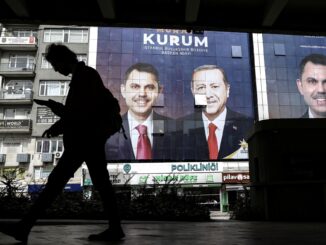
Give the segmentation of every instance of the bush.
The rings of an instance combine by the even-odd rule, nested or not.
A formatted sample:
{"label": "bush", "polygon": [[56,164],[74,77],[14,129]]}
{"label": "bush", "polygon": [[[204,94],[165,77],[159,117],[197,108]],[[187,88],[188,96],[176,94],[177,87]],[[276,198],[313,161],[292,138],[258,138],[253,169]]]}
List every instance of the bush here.
{"label": "bush", "polygon": [[19,218],[23,216],[29,209],[31,204],[29,198],[24,196],[10,197],[12,196],[0,196],[0,210],[1,210],[0,214],[0,218]]}
{"label": "bush", "polygon": [[208,208],[199,205],[199,201],[195,198],[177,194],[177,188],[174,186],[167,186],[159,187],[161,186],[156,186],[152,188],[144,187],[135,188],[131,194],[131,200],[129,208],[123,209],[128,211],[122,216],[128,219],[155,220],[210,220],[209,212]]}
{"label": "bush", "polygon": [[[151,188],[145,187],[138,187],[134,188],[126,187],[117,191],[117,199],[118,205],[122,219],[155,220],[210,220],[208,208],[198,205],[199,201],[194,197],[181,196],[177,194],[177,188],[172,186],[155,186]],[[99,196],[97,192],[93,192],[91,197],[87,198],[82,192],[66,192],[61,194],[41,218],[70,219],[106,219]],[[15,197],[0,196],[0,218],[20,218],[29,208],[32,202],[31,198],[23,196]]]}

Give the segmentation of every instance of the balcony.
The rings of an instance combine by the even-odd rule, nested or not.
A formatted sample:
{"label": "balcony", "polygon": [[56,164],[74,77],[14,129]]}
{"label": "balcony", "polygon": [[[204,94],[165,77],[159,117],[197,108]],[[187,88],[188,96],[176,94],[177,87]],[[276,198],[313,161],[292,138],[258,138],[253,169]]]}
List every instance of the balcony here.
{"label": "balcony", "polygon": [[12,91],[10,92],[6,90],[1,90],[0,93],[0,105],[11,104],[32,104],[33,102],[33,92],[31,91]]}
{"label": "balcony", "polygon": [[52,163],[54,159],[54,155],[51,153],[43,153],[41,159],[43,163]]}
{"label": "balcony", "polygon": [[32,121],[29,119],[8,119],[6,120],[0,120],[0,133],[30,133],[32,128]]}
{"label": "balcony", "polygon": [[35,37],[31,36],[32,37],[0,37],[0,50],[37,50],[37,40]]}
{"label": "balcony", "polygon": [[19,163],[29,163],[30,161],[30,154],[22,153],[18,154],[17,155],[16,161]]}
{"label": "balcony", "polygon": [[1,63],[0,66],[0,75],[2,75],[6,77],[34,77],[35,75],[35,64],[26,64],[25,66],[23,65],[19,67],[11,67],[10,63]]}

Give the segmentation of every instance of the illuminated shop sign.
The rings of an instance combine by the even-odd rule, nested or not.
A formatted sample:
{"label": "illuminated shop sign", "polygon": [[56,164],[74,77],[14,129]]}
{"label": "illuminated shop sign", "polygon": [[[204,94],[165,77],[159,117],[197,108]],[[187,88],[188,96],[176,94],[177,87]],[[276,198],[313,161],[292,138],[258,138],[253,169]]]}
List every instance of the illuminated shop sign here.
{"label": "illuminated shop sign", "polygon": [[[222,173],[203,173],[181,174],[131,174],[115,173],[111,173],[110,176],[113,185],[151,185],[155,184],[166,185],[191,184],[218,184],[222,183]],[[87,177],[84,181],[84,185],[92,185],[91,179]]]}
{"label": "illuminated shop sign", "polygon": [[172,164],[171,169],[172,172],[178,171],[181,172],[190,172],[195,171],[193,172],[210,171],[218,171],[218,163],[184,163],[180,164]]}
{"label": "illuminated shop sign", "polygon": [[239,173],[240,172],[236,173],[222,173],[222,177],[223,183],[249,183],[250,181],[250,177],[249,172],[243,172]]}
{"label": "illuminated shop sign", "polygon": [[[191,172],[195,173],[198,172],[203,172],[207,173],[214,172],[223,172],[223,162],[184,162],[180,163],[170,162],[149,162],[143,163],[139,163],[112,163],[108,164],[108,171],[112,173],[113,172],[120,172],[126,174],[180,174],[184,173],[188,174]],[[236,164],[238,162],[232,162],[232,164]]]}

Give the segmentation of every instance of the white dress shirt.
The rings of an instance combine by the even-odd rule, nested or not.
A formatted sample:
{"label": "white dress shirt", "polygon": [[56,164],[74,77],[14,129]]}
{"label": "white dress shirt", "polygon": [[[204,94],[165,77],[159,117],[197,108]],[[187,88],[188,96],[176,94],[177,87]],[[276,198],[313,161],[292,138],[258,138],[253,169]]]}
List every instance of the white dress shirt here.
{"label": "white dress shirt", "polygon": [[138,130],[135,128],[139,125],[145,125],[147,128],[147,135],[150,141],[151,146],[152,148],[153,142],[153,134],[152,136],[153,130],[153,112],[151,112],[151,113],[147,119],[143,122],[141,123],[136,119],[132,116],[132,114],[128,111],[127,117],[128,115],[128,121],[130,132],[130,137],[134,154],[136,157],[137,153],[137,146],[139,134]]}
{"label": "white dress shirt", "polygon": [[210,121],[202,111],[202,116],[205,132],[206,140],[208,140],[209,131],[208,127],[209,123],[212,123],[216,125],[217,127],[216,131],[215,132],[217,138],[218,144],[218,149],[220,149],[220,146],[223,134],[227,110],[226,107],[223,112],[213,121]]}
{"label": "white dress shirt", "polygon": [[312,119],[315,118],[311,111],[310,107],[308,113],[308,117]]}

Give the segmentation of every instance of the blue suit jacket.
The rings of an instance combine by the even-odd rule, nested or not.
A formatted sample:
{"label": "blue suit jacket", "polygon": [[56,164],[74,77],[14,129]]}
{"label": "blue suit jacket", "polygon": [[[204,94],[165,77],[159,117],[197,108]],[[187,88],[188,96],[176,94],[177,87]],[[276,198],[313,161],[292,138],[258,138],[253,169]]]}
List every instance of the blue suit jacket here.
{"label": "blue suit jacket", "polygon": [[[175,131],[175,121],[172,119],[158,114],[153,111],[153,120],[161,123],[154,123],[153,143],[152,148],[152,154],[153,160],[174,160],[176,148],[175,147],[175,142],[172,137],[173,136],[172,132]],[[134,154],[130,137],[130,132],[128,120],[127,113],[122,116],[123,124],[127,138],[127,139],[124,138],[122,133],[117,133],[110,137],[106,142],[105,147],[106,157],[107,161],[121,161],[136,160],[135,154]],[[154,133],[156,132],[163,132],[161,133]],[[161,125],[162,121],[164,123]]]}
{"label": "blue suit jacket", "polygon": [[[178,155],[179,160],[209,160],[209,153],[208,146],[205,134],[204,124],[202,118],[202,111],[200,110],[196,112],[187,116],[182,119],[183,127],[183,134],[182,147],[178,149],[179,157]],[[221,143],[219,148],[219,152],[218,159],[222,159],[231,154],[240,148],[240,142],[245,138],[248,131],[253,125],[253,119],[246,116],[237,112],[228,109],[227,111],[225,124],[222,138]]]}

